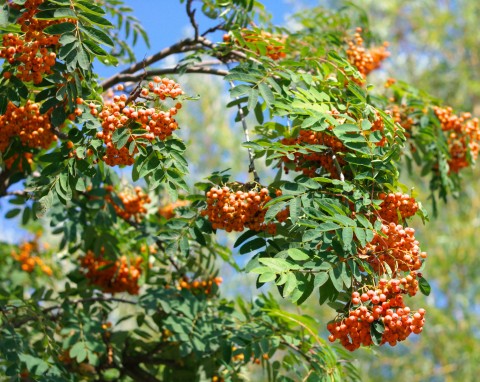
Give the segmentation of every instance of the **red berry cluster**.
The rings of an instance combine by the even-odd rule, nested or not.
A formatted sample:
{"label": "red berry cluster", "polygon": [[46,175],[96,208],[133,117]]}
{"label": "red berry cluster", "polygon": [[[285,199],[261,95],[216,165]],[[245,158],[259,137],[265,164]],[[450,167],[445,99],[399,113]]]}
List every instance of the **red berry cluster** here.
{"label": "red berry cluster", "polygon": [[361,28],[357,28],[354,38],[348,42],[347,57],[350,63],[355,66],[364,78],[372,71],[378,68],[383,60],[390,56],[390,53],[387,51],[388,43],[384,42],[383,46],[368,49],[364,47],[364,41],[361,35],[362,30]]}
{"label": "red berry cluster", "polygon": [[[13,65],[18,65],[16,76],[21,80],[25,82],[33,81],[36,85],[42,81],[44,75],[52,73],[51,67],[55,65],[56,59],[56,55],[55,51],[59,43],[59,36],[55,35],[48,35],[43,32],[46,27],[56,24],[67,22],[75,23],[76,20],[64,18],[65,19],[47,20],[39,19],[35,17],[39,10],[39,6],[43,4],[45,0],[27,0],[22,8],[22,13],[16,23],[21,26],[21,30],[24,34],[16,35],[18,34],[9,33],[3,36],[3,46],[0,50],[0,57],[3,58]],[[9,72],[5,72],[3,77],[8,78],[12,75]]]}
{"label": "red berry cluster", "polygon": [[[260,190],[252,189],[248,191],[239,190],[235,191],[225,185],[224,187],[213,187],[206,193],[207,201],[207,208],[201,212],[203,216],[207,216],[214,229],[223,229],[228,232],[237,231],[242,231],[246,228],[256,231],[266,231],[274,235],[276,231],[276,223],[265,224],[264,219],[268,208],[263,207],[272,199],[267,188],[261,188]],[[289,215],[285,213],[281,213],[276,217],[279,222],[284,222]],[[281,195],[281,191],[277,191],[277,196]]]}
{"label": "red berry cluster", "polygon": [[[100,113],[94,103],[88,104],[92,115],[98,115],[101,120],[102,131],[97,133],[97,137],[103,140],[106,145],[106,153],[103,159],[109,166],[122,165],[132,165],[137,148],[130,154],[128,144],[117,150],[112,140],[112,135],[118,129],[124,127],[134,127],[144,129],[146,134],[129,138],[128,142],[142,138],[151,141],[156,138],[163,140],[172,135],[173,131],[177,129],[178,125],[174,117],[183,105],[179,102],[164,112],[157,107],[145,107],[145,101],[159,99],[163,101],[167,98],[174,99],[183,93],[178,84],[171,80],[165,78],[155,77],[153,81],[148,84],[148,88],[143,89],[131,100],[126,94],[114,95],[112,99],[105,102]],[[123,85],[119,85],[116,89],[120,91],[124,89]]]}
{"label": "red berry cluster", "polygon": [[403,194],[400,192],[395,193],[391,193],[387,194],[383,193],[380,193],[379,198],[383,201],[380,205],[380,209],[378,213],[381,218],[382,219],[387,222],[392,222],[398,224],[400,215],[402,221],[412,216],[417,212],[419,207],[417,203],[414,198],[407,194]]}
{"label": "red berry cluster", "polygon": [[468,157],[470,156],[474,162],[477,159],[479,151],[480,135],[479,122],[478,118],[472,118],[471,113],[464,113],[460,116],[455,115],[450,107],[445,108],[435,107],[433,109],[441,124],[442,130],[448,132],[447,138],[450,155],[449,163],[450,171],[456,173],[463,168],[469,166],[469,162]]}
{"label": "red berry cluster", "polygon": [[427,256],[425,252],[420,252],[419,243],[414,237],[415,230],[410,227],[403,227],[392,222],[388,224],[382,224],[382,230],[381,234],[375,233],[373,240],[360,250],[358,254],[360,258],[365,258],[377,274],[381,275],[388,272],[384,264],[389,266],[391,271],[395,274],[400,271],[412,271],[417,270],[421,267],[422,261]]}
{"label": "red berry cluster", "polygon": [[[129,220],[133,217],[137,222],[141,221],[142,216],[147,212],[145,205],[151,202],[148,194],[144,193],[140,187],[135,187],[134,192],[131,190],[127,190],[119,192],[118,195],[123,204],[123,207],[116,204],[108,193],[105,198],[107,202],[108,202],[114,207],[116,214],[125,220]],[[107,186],[107,191],[113,191],[113,188],[111,186]]]}
{"label": "red berry cluster", "polygon": [[142,272],[140,265],[142,262],[142,257],[137,257],[131,264],[124,255],[119,260],[114,261],[103,258],[103,256],[96,256],[92,251],[88,251],[80,260],[80,264],[85,271],[85,276],[89,279],[91,283],[99,287],[104,293],[117,293],[126,292],[130,294],[138,294],[139,290],[138,282]]}
{"label": "red berry cluster", "polygon": [[352,305],[347,317],[328,323],[327,328],[331,334],[328,339],[332,342],[338,339],[345,348],[352,351],[358,348],[362,345],[369,346],[373,344],[371,333],[371,325],[379,324],[383,331],[380,344],[388,343],[392,346],[405,339],[412,333],[418,334],[422,332],[425,321],[425,309],[419,309],[416,313],[404,304],[403,294],[415,295],[418,289],[417,273],[412,272],[404,278],[391,280],[381,279],[377,288],[371,289],[364,293],[353,292],[351,301]]}
{"label": "red berry cluster", "polygon": [[[318,152],[310,151],[306,154],[298,152],[294,153],[295,158],[292,160],[285,156],[282,159],[284,163],[295,163],[295,171],[300,171],[305,175],[311,177],[318,176],[317,169],[321,167],[330,174],[332,178],[339,178],[339,174],[333,156],[339,152],[345,152],[346,148],[339,139],[334,136],[324,132],[316,132],[308,130],[300,130],[299,135],[295,138],[285,138],[280,141],[285,145],[320,145],[327,146],[329,149],[324,152]],[[339,155],[336,159],[339,166],[345,165],[345,161]],[[288,173],[288,168],[285,166],[285,172]]]}
{"label": "red berry cluster", "polygon": [[57,138],[50,123],[50,111],[44,114],[40,114],[40,108],[39,104],[28,101],[25,106],[17,107],[13,103],[9,102],[5,113],[0,116],[0,152],[4,153],[7,149],[12,138],[18,137],[22,144],[30,148],[40,148],[47,149]]}

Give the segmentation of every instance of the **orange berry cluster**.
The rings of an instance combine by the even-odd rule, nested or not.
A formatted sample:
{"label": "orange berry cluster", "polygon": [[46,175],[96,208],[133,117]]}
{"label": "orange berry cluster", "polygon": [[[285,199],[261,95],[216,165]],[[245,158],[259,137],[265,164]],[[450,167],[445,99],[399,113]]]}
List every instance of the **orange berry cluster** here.
{"label": "orange berry cluster", "polygon": [[[285,48],[285,44],[286,38],[283,36],[281,37],[270,33],[265,31],[260,31],[260,33],[247,29],[243,29],[241,33],[243,38],[246,43],[254,43],[254,44],[258,42],[263,43],[267,42],[266,51],[265,55],[270,58],[274,60],[278,60],[286,57]],[[229,34],[225,34],[223,37],[224,42],[231,43],[231,37]],[[257,55],[261,53],[258,48],[256,51]]]}
{"label": "orange berry cluster", "polygon": [[[384,124],[383,120],[377,111],[376,116],[376,118],[373,123],[371,128],[370,131],[379,131],[383,133],[385,125]],[[382,134],[382,138],[378,143],[377,141],[376,146],[380,146],[381,147],[385,146],[385,145],[387,141],[386,137]]]}
{"label": "orange berry cluster", "polygon": [[[280,143],[287,145],[323,145],[330,148],[329,152],[316,152],[312,151],[307,154],[296,152],[294,153],[295,159],[291,160],[285,156],[282,160],[285,163],[295,163],[295,171],[300,171],[305,175],[311,177],[318,176],[317,169],[321,167],[330,174],[332,178],[339,178],[339,174],[333,158],[333,154],[346,151],[345,147],[340,140],[332,135],[322,132],[316,132],[308,130],[300,130],[298,137],[294,138],[283,138]],[[338,165],[343,166],[345,162],[342,157],[337,157]],[[285,172],[288,173],[288,168],[285,167]]]}
{"label": "orange berry cluster", "polygon": [[382,219],[387,222],[392,222],[398,224],[400,215],[401,219],[404,220],[412,216],[417,212],[419,207],[415,199],[407,194],[403,194],[400,192],[395,193],[391,193],[387,194],[383,193],[380,193],[379,198],[383,201],[380,205],[380,209],[378,213],[381,218]]}
{"label": "orange berry cluster", "polygon": [[50,122],[50,111],[44,114],[40,114],[40,108],[39,104],[28,101],[25,106],[18,107],[9,101],[5,114],[0,116],[0,148],[0,152],[5,152],[9,145],[11,138],[18,137],[23,145],[32,148],[40,148],[47,149],[57,138],[52,129]]}
{"label": "orange berry cluster", "polygon": [[441,124],[442,130],[449,132],[447,138],[450,155],[449,163],[450,171],[456,173],[463,168],[469,166],[469,155],[474,162],[478,158],[479,149],[480,135],[479,122],[478,118],[472,118],[471,113],[464,113],[460,116],[455,115],[450,107],[445,108],[435,107],[433,109]]}
{"label": "orange berry cluster", "polygon": [[138,294],[139,290],[138,282],[142,272],[140,265],[142,262],[142,258],[138,257],[130,264],[125,255],[115,261],[106,259],[101,256],[96,256],[92,251],[88,251],[85,256],[81,257],[80,262],[81,266],[86,270],[85,275],[91,283],[99,287],[104,293],[117,293],[126,292],[133,295]]}
{"label": "orange berry cluster", "polygon": [[[103,140],[106,145],[106,155],[102,158],[109,166],[122,165],[132,165],[134,161],[135,150],[131,155],[127,144],[135,139],[143,138],[151,141],[157,138],[163,140],[172,135],[173,131],[178,128],[178,124],[174,118],[178,111],[183,105],[178,101],[175,106],[165,111],[153,107],[147,108],[143,106],[144,102],[135,103],[136,100],[130,100],[126,94],[122,94],[113,96],[112,100],[105,101],[101,113],[98,112],[97,107],[93,102],[89,104],[90,111],[92,115],[98,115],[101,120],[102,131],[97,133],[97,137]],[[143,88],[136,98],[140,97],[145,100],[156,99],[164,100],[168,98],[174,99],[183,93],[179,85],[172,80],[166,78],[154,77],[153,82],[148,83],[148,89]],[[135,138],[131,136],[126,145],[119,149],[117,149],[112,141],[112,136],[115,130],[126,126],[131,127],[139,127],[147,131],[145,134]],[[118,90],[124,90],[123,85],[119,85]],[[128,101],[132,103],[127,105]]]}
{"label": "orange berry cluster", "polygon": [[201,281],[197,280],[190,281],[185,276],[182,281],[180,281],[177,287],[178,290],[183,290],[183,289],[192,291],[192,293],[197,294],[202,294],[209,295],[212,291],[212,287],[214,284],[218,286],[224,281],[221,277],[217,277],[210,279]]}
{"label": "orange berry cluster", "polygon": [[[16,161],[19,157],[21,154],[30,165],[33,163],[33,154],[28,152],[26,153],[20,154],[16,153],[12,156],[4,160],[5,164],[5,168],[8,170],[12,169]],[[24,171],[22,160],[20,159],[15,169],[20,172]]]}
{"label": "orange berry cluster", "polygon": [[36,240],[29,242],[25,242],[19,245],[19,253],[12,251],[11,255],[13,259],[21,263],[21,269],[26,272],[33,272],[36,266],[40,267],[43,273],[49,276],[53,273],[51,268],[45,264],[41,258],[37,255],[32,253],[39,253],[38,243]]}
{"label": "orange berry cluster", "polygon": [[[3,36],[3,46],[0,50],[0,57],[5,59],[11,64],[19,64],[17,69],[18,71],[16,75],[19,79],[25,82],[33,81],[35,84],[39,84],[43,79],[43,75],[52,73],[51,67],[55,65],[56,59],[56,53],[52,50],[55,50],[59,43],[59,35],[47,35],[42,31],[47,27],[56,24],[67,22],[75,23],[75,20],[66,18],[53,20],[45,20],[34,18],[39,11],[39,6],[44,3],[44,0],[27,0],[23,6],[22,13],[16,23],[21,26],[21,31],[24,33],[20,35],[9,33]],[[9,78],[12,74],[9,72],[5,72],[4,77]]]}
{"label": "orange berry cluster", "polygon": [[168,204],[164,206],[159,208],[159,215],[162,216],[167,219],[171,219],[171,218],[175,217],[175,209],[179,207],[183,207],[189,205],[189,202],[186,200],[177,200],[176,202]]}
{"label": "orange berry cluster", "polygon": [[350,63],[355,66],[364,78],[372,71],[379,67],[382,61],[391,55],[387,50],[388,43],[384,42],[383,46],[366,49],[364,46],[364,41],[361,36],[362,28],[357,28],[354,38],[348,42],[347,57]]}
{"label": "orange berry cluster", "polygon": [[[201,212],[202,216],[207,216],[214,229],[223,229],[229,232],[236,231],[240,232],[247,228],[256,231],[265,231],[271,234],[276,234],[276,223],[265,224],[264,219],[268,208],[263,207],[272,199],[267,188],[261,188],[259,191],[254,189],[247,191],[238,190],[236,192],[225,185],[224,187],[213,187],[206,193],[207,201],[207,208]],[[281,213],[276,217],[279,222],[285,221],[289,214]],[[277,196],[281,195],[281,191],[277,191]]]}
{"label": "orange berry cluster", "polygon": [[415,313],[404,303],[402,294],[414,295],[416,291],[416,273],[413,272],[405,278],[388,280],[381,279],[377,288],[368,290],[366,293],[352,292],[352,304],[354,308],[349,311],[348,317],[330,323],[326,326],[330,333],[329,341],[333,342],[338,339],[345,348],[352,351],[358,348],[362,345],[370,347],[373,343],[371,336],[371,325],[376,321],[382,323],[384,328],[380,344],[388,343],[392,346],[405,339],[412,333],[418,334],[422,332],[425,321],[425,309],[420,309]]}
{"label": "orange berry cluster", "polygon": [[385,112],[391,115],[395,123],[400,124],[405,130],[405,137],[410,138],[410,131],[414,125],[414,121],[407,113],[407,109],[404,105],[400,106],[396,104],[393,104],[390,109]]}
{"label": "orange berry cluster", "polygon": [[428,257],[426,253],[420,251],[419,244],[414,235],[415,231],[413,228],[395,224],[393,221],[388,224],[382,224],[382,235],[375,233],[373,240],[364,248],[359,251],[359,258],[365,258],[372,267],[376,273],[380,275],[386,273],[385,263],[389,266],[392,272],[395,274],[400,271],[411,271],[418,270],[422,264],[422,259]]}
{"label": "orange berry cluster", "polygon": [[[141,221],[142,216],[147,212],[145,205],[151,202],[151,200],[148,195],[149,194],[144,193],[141,187],[135,187],[134,193],[130,190],[122,191],[118,193],[118,196],[121,200],[123,204],[123,207],[116,204],[108,193],[105,198],[107,202],[111,203],[115,210],[116,214],[120,217],[125,220],[129,220],[133,217],[137,222]],[[106,189],[111,192],[114,188],[111,186],[107,186]]]}

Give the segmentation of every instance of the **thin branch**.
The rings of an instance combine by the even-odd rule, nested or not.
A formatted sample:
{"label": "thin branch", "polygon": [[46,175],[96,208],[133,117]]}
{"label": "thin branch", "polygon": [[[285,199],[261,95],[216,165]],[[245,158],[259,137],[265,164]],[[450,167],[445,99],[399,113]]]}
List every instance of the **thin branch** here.
{"label": "thin branch", "polygon": [[[258,183],[260,183],[260,179],[257,172],[255,167],[254,156],[253,152],[251,148],[247,148],[249,159],[249,173],[253,173],[254,181]],[[250,141],[248,130],[248,127],[246,123],[245,116],[243,112],[242,106],[238,103],[238,110],[242,125],[245,137],[247,143],[251,142]],[[230,81],[230,84],[232,88],[234,87],[234,83]],[[236,97],[237,101],[240,97]]]}
{"label": "thin branch", "polygon": [[136,74],[127,74],[119,75],[116,80],[116,83],[125,82],[137,82],[142,79],[145,75],[148,77],[169,74],[179,74],[179,72],[186,73],[210,74],[212,75],[225,76],[229,74],[228,70],[224,70],[215,68],[199,66],[195,66],[189,67],[183,70],[179,70],[179,66],[174,66],[176,67],[162,68],[149,70],[144,73]]}
{"label": "thin branch", "polygon": [[[117,302],[129,304],[136,305],[136,302],[129,300],[118,298],[112,297],[108,298],[104,296],[97,297],[93,297],[71,301],[68,302],[69,304],[74,305],[87,302]],[[37,316],[29,316],[21,319],[13,323],[13,326],[17,328],[31,321],[37,320]],[[60,310],[62,307],[62,305],[57,305],[42,309],[41,313],[45,315],[55,310]]]}
{"label": "thin branch", "polygon": [[[180,267],[177,265],[175,261],[171,255],[170,254],[167,258],[172,266],[173,266],[178,273],[182,274]],[[140,230],[143,228],[138,223],[128,219],[122,219],[126,222],[138,230]],[[153,237],[156,243],[160,250],[166,253],[163,242],[159,239],[157,237]],[[146,231],[141,230],[144,232]]]}
{"label": "thin branch", "polygon": [[202,37],[206,37],[205,36],[218,30],[224,30],[225,23],[223,22],[215,26],[208,29],[201,34]]}
{"label": "thin branch", "polygon": [[138,363],[133,363],[126,360],[125,360],[123,364],[123,368],[122,368],[126,375],[130,376],[134,381],[151,382],[161,382],[161,381],[152,375],[141,368]]}
{"label": "thin branch", "polygon": [[340,179],[341,181],[345,181],[345,179],[344,174],[343,174],[340,166],[336,156],[337,155],[333,154],[332,157],[334,164],[338,173],[339,173]]}
{"label": "thin branch", "polygon": [[53,127],[52,126],[51,130],[56,136],[62,140],[66,140],[68,139],[68,135]]}
{"label": "thin branch", "polygon": [[143,68],[148,66],[161,60],[171,55],[184,52],[196,50],[200,50],[203,45],[198,41],[192,40],[191,38],[187,38],[182,40],[177,43],[170,46],[148,57],[143,60],[136,63],[114,75],[100,83],[103,89],[107,89],[119,83],[118,79],[121,75],[135,73]]}
{"label": "thin branch", "polygon": [[7,170],[5,169],[4,171],[0,173],[0,197],[5,196],[7,192],[7,190],[10,184],[10,176],[12,175],[11,170]]}
{"label": "thin branch", "polygon": [[198,24],[195,19],[195,15],[196,9],[192,10],[192,6],[193,0],[187,0],[186,7],[186,11],[189,18],[191,24],[194,30],[194,40],[198,42],[199,34],[199,28]]}

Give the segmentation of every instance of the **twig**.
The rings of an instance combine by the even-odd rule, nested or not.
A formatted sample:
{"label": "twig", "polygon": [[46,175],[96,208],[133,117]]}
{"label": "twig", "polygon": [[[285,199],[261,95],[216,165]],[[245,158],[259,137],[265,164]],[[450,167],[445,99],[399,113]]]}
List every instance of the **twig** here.
{"label": "twig", "polygon": [[66,140],[68,139],[68,135],[53,127],[51,129],[54,134],[59,138],[62,140]]}
{"label": "twig", "polygon": [[338,173],[339,173],[340,179],[341,181],[345,181],[345,178],[335,154],[333,154],[332,157],[334,164]]}
{"label": "twig", "polygon": [[[174,66],[176,67],[162,68],[149,70],[145,73],[135,74],[124,74],[117,77],[117,83],[124,82],[138,82],[141,78],[145,76],[149,77],[158,75],[173,74],[178,74],[180,71],[178,66]],[[213,75],[226,76],[229,72],[226,70],[208,67],[202,67],[197,65],[195,66],[189,67],[183,70],[184,73],[188,73],[209,74]]]}
{"label": "twig", "polygon": [[[171,264],[175,269],[178,273],[182,274],[180,267],[178,266],[172,256],[167,256],[167,258]],[[137,223],[131,220],[122,218],[123,220],[138,230],[141,230],[141,226]],[[162,241],[156,237],[154,237],[155,242],[161,251],[166,252]],[[145,232],[144,230],[141,231]]]}
{"label": "twig", "polygon": [[225,24],[223,22],[215,26],[208,29],[201,34],[202,37],[205,37],[207,34],[212,33],[218,30],[222,30]]}
{"label": "twig", "polygon": [[[249,172],[254,174],[253,175],[254,179],[255,182],[260,183],[260,179],[256,170],[254,160],[254,155],[252,150],[248,147],[247,149],[249,158]],[[246,123],[245,116],[243,112],[242,106],[238,103],[238,110],[242,124],[243,129],[245,137],[247,143],[251,142],[250,141],[248,130],[248,127]],[[234,87],[234,83],[230,80],[230,84],[232,88]],[[236,97],[237,101],[240,97]]]}
{"label": "twig", "polygon": [[[68,304],[75,305],[86,302],[112,302],[110,301],[125,303],[129,304],[136,305],[136,302],[129,300],[118,298],[113,297],[107,298],[104,296],[100,296],[98,297],[93,297],[82,299],[71,301],[70,300]],[[18,321],[13,323],[13,326],[17,328],[29,322],[37,319],[37,316],[30,316],[22,319]],[[47,314],[55,310],[58,310],[62,308],[62,305],[56,305],[51,307],[45,308],[40,312],[43,314]]]}
{"label": "twig", "polygon": [[198,42],[199,34],[199,28],[198,24],[195,19],[195,15],[196,9],[192,10],[192,6],[193,0],[187,0],[186,7],[186,11],[189,18],[191,24],[194,30],[194,40]]}
{"label": "twig", "polygon": [[118,79],[121,75],[135,73],[143,68],[159,61],[171,55],[184,52],[201,49],[204,46],[198,41],[192,40],[191,38],[187,38],[180,41],[148,57],[143,60],[136,63],[105,80],[100,83],[103,89],[107,89],[119,83]]}

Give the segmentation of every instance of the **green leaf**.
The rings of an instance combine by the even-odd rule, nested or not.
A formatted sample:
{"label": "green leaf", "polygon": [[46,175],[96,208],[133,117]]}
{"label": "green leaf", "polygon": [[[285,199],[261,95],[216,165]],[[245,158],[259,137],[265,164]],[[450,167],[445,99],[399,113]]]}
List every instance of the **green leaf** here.
{"label": "green leaf", "polygon": [[257,89],[251,88],[248,94],[248,101],[247,106],[248,110],[253,110],[255,107],[258,101],[258,99],[259,93]]}
{"label": "green leaf", "polygon": [[271,270],[277,273],[279,273],[287,271],[294,268],[298,268],[298,267],[284,259],[278,258],[259,258],[258,261],[262,264],[271,268]]}
{"label": "green leaf", "polygon": [[283,297],[285,298],[289,296],[295,289],[297,286],[297,280],[295,276],[295,274],[290,272],[290,273],[287,274],[287,279],[283,289]]}
{"label": "green leaf", "polygon": [[79,363],[83,362],[87,357],[87,350],[84,342],[77,342],[70,350],[69,354],[71,358],[74,358]]}
{"label": "green leaf", "polygon": [[100,7],[94,4],[93,2],[89,1],[81,0],[77,0],[75,4],[81,9],[90,11],[91,13],[95,13],[100,15],[104,15],[105,13],[105,11]]}
{"label": "green leaf", "polygon": [[289,210],[291,222],[295,224],[297,221],[301,212],[301,201],[298,197],[292,199],[289,204]]}
{"label": "green leaf", "polygon": [[342,229],[342,233],[343,247],[345,250],[349,250],[351,248],[351,244],[353,239],[353,229],[348,227]]}
{"label": "green leaf", "polygon": [[50,26],[44,29],[43,32],[45,33],[54,35],[68,33],[73,32],[76,28],[75,24],[68,22],[63,22],[65,23],[55,24]]}
{"label": "green leaf", "polygon": [[107,52],[98,45],[92,41],[90,40],[85,40],[83,43],[83,48],[91,53],[96,56],[107,56],[108,54]]}
{"label": "green leaf", "polygon": [[326,272],[320,272],[315,275],[314,283],[314,287],[316,288],[320,287],[328,281],[329,277],[328,273]]}
{"label": "green leaf", "polygon": [[81,19],[86,20],[91,23],[94,24],[98,25],[102,27],[110,28],[114,27],[112,23],[106,19],[91,12],[85,12],[81,11],[80,14]]}
{"label": "green leaf", "polygon": [[85,70],[89,70],[90,66],[90,58],[87,52],[80,46],[77,49],[77,57],[78,63],[80,67],[81,68]]}
{"label": "green leaf", "polygon": [[250,238],[257,235],[258,233],[258,232],[250,230],[247,231],[243,233],[239,236],[234,244],[234,248],[236,248]]}
{"label": "green leaf", "polygon": [[258,237],[254,239],[249,241],[243,245],[242,246],[239,251],[240,254],[245,254],[261,248],[265,246],[267,244],[266,243],[265,239]]}
{"label": "green leaf", "polygon": [[9,211],[5,214],[5,218],[9,219],[14,217],[20,214],[21,210],[22,209],[16,208]]}
{"label": "green leaf", "polygon": [[419,284],[419,288],[422,294],[426,295],[427,297],[431,292],[431,287],[427,280],[423,277],[419,277],[418,280]]}
{"label": "green leaf", "polygon": [[271,272],[266,272],[262,274],[259,277],[258,281],[262,283],[270,282],[275,280],[277,276],[275,273]]}
{"label": "green leaf", "polygon": [[259,87],[260,94],[265,101],[269,107],[275,102],[275,98],[272,91],[271,90],[268,85],[262,82],[258,84],[258,89]]}
{"label": "green leaf", "polygon": [[338,292],[341,292],[343,289],[343,285],[342,272],[339,266],[332,268],[328,273],[331,281],[333,285]]}
{"label": "green leaf", "polygon": [[99,43],[106,45],[113,48],[114,44],[111,38],[104,32],[98,29],[92,27],[84,26],[80,26],[80,29],[91,38]]}
{"label": "green leaf", "polygon": [[287,250],[287,252],[290,258],[297,261],[302,261],[310,259],[310,257],[305,253],[299,249],[297,248],[291,248]]}
{"label": "green leaf", "polygon": [[385,330],[383,323],[378,320],[373,322],[370,326],[370,332],[372,340],[373,343],[377,346],[381,344],[382,339],[384,330]]}

